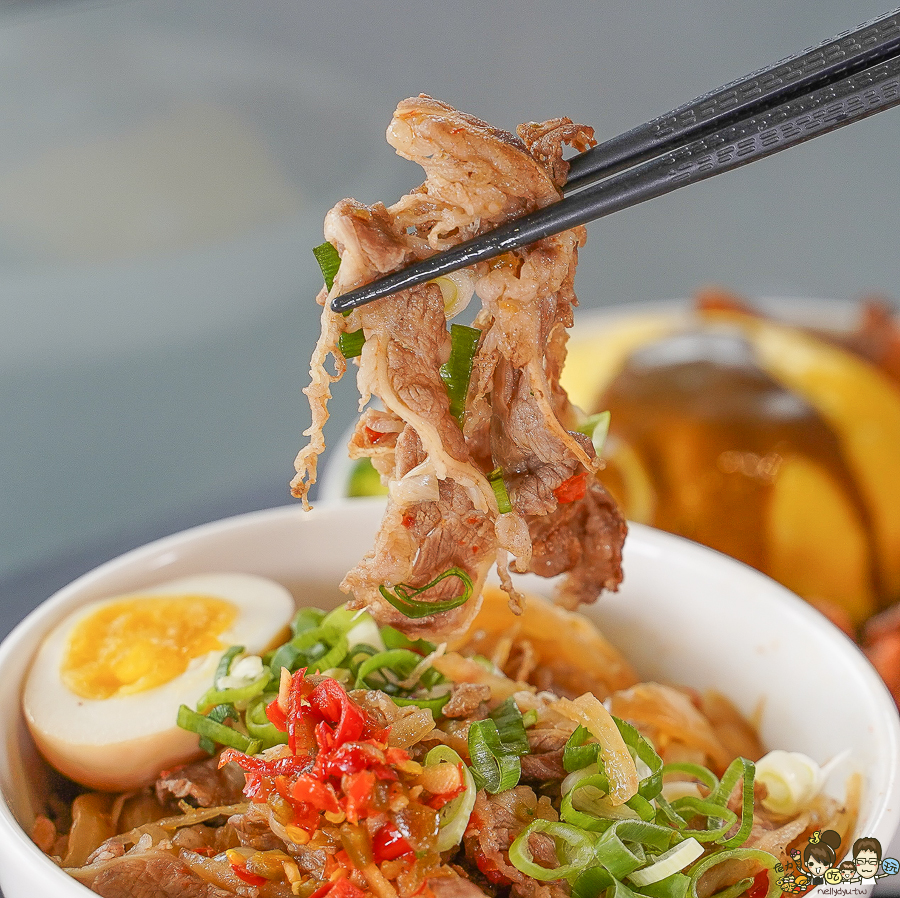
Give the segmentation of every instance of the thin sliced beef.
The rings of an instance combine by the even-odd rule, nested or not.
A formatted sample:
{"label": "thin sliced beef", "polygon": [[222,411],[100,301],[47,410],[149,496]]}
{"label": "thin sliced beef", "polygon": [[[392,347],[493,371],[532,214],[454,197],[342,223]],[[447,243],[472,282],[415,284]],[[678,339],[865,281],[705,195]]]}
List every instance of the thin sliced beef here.
{"label": "thin sliced beef", "polygon": [[448,867],[443,869],[441,875],[431,877],[428,881],[428,885],[436,898],[485,898],[485,893],[470,879],[461,876]]}
{"label": "thin sliced beef", "polygon": [[239,803],[243,800],[242,792],[245,782],[244,774],[236,764],[230,763],[218,768],[218,757],[214,757],[191,763],[164,773],[156,783],[156,792],[159,802],[165,806],[176,804],[180,800],[186,800],[199,807],[214,807]]}
{"label": "thin sliced beef", "polygon": [[[473,323],[480,333],[463,417],[453,416],[441,370],[451,350],[442,288],[433,282],[405,290],[343,316],[330,311],[325,291],[317,299],[323,304],[322,333],[312,361],[309,395],[313,416],[310,445],[298,455],[293,490],[303,500],[315,477],[331,385],[347,365],[339,347],[340,333],[359,331],[366,337],[358,361],[358,384],[364,403],[377,396],[384,411],[366,413],[350,444],[353,456],[369,456],[390,487],[389,503],[372,551],[347,575],[341,588],[352,593],[351,606],[370,610],[378,620],[415,635],[441,639],[464,629],[478,611],[485,576],[494,563],[515,608],[521,601],[507,572],[508,554],[519,571],[572,574],[564,588],[565,603],[592,602],[603,588],[616,588],[625,524],[600,486],[586,489],[586,499],[557,491],[574,477],[593,482],[599,465],[590,443],[574,432],[579,418],[559,384],[576,299],[572,280],[585,229],[577,228],[468,269],[482,306]],[[564,143],[583,150],[593,143],[592,130],[565,119],[524,125],[516,137],[425,95],[399,103],[387,136],[399,154],[423,166],[426,182],[389,207],[342,200],[326,216],[325,235],[342,259],[331,297],[558,200],[568,165],[561,157]],[[433,612],[412,619],[395,608],[397,595],[436,605]],[[512,506],[502,513],[489,474],[505,481]],[[335,375],[325,369],[327,355],[335,356]],[[446,607],[468,593],[471,597],[459,607]]]}
{"label": "thin sliced beef", "polygon": [[[568,885],[563,881],[543,883],[527,876],[510,863],[508,853],[509,846],[528,824],[538,818],[556,821],[559,817],[546,797],[538,798],[530,786],[520,785],[492,796],[482,791],[478,792],[471,819],[464,838],[465,855],[469,862],[492,882],[501,885],[511,885],[511,894],[525,898],[560,898],[569,894]],[[555,853],[546,839],[539,836],[529,840],[529,846],[536,859],[550,868],[555,865]]]}
{"label": "thin sliced beef", "polygon": [[233,894],[201,879],[179,858],[160,850],[152,850],[145,853],[125,856],[107,863],[91,882],[91,889],[104,898],[230,898]]}
{"label": "thin sliced beef", "polygon": [[485,684],[465,683],[460,683],[453,686],[450,700],[443,707],[441,713],[448,718],[469,718],[476,714],[482,703],[487,701],[491,695],[491,688]]}

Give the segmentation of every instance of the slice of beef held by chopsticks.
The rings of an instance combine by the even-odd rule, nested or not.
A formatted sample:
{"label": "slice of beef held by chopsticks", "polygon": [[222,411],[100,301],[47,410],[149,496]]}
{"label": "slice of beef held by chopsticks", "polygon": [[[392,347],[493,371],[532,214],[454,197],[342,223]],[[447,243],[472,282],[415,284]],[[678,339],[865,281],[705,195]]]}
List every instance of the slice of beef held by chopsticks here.
{"label": "slice of beef held by chopsticks", "polygon": [[[483,304],[472,324],[479,332],[463,415],[453,414],[441,370],[452,350],[442,283],[432,282],[389,296],[344,316],[330,311],[326,289],[321,292],[322,331],[311,363],[309,444],[297,457],[293,494],[304,499],[315,478],[331,386],[346,370],[340,335],[361,330],[365,338],[358,361],[358,386],[364,403],[378,396],[384,409],[364,414],[350,443],[353,456],[369,456],[391,488],[387,509],[372,551],[346,577],[341,587],[353,594],[352,603],[409,634],[439,637],[463,629],[479,610],[482,583],[494,562],[514,608],[520,599],[510,580],[506,559],[511,553],[518,571],[569,575],[560,592],[567,605],[594,601],[602,588],[615,589],[621,578],[621,550],[626,528],[621,515],[595,476],[600,466],[589,439],[575,432],[579,416],[558,384],[576,299],[572,279],[585,230],[577,228],[469,269],[469,283]],[[342,200],[326,215],[325,238],[338,250],[341,262],[330,296],[339,294],[559,199],[568,167],[562,155],[564,143],[582,150],[593,144],[592,130],[563,119],[521,126],[517,137],[429,97],[421,96],[400,102],[387,133],[399,155],[418,162],[426,172],[426,181],[390,207]],[[335,373],[325,368],[328,355],[334,357]]]}

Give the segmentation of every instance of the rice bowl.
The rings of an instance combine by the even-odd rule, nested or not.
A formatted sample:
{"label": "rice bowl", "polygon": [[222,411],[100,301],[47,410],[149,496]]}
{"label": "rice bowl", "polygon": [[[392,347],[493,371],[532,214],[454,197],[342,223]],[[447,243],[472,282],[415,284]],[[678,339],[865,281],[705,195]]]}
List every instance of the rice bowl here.
{"label": "rice bowl", "polygon": [[[799,599],[760,574],[710,550],[646,527],[633,526],[626,544],[625,581],[620,593],[606,596],[586,611],[610,640],[624,650],[643,678],[682,683],[698,689],[715,688],[729,696],[743,713],[755,719],[765,745],[802,752],[823,763],[844,753],[844,760],[832,770],[826,790],[840,797],[848,773],[859,770],[865,781],[857,832],[889,844],[900,822],[900,781],[895,760],[900,750],[900,728],[889,695],[861,653],[840,632]],[[336,587],[344,571],[366,550],[384,508],[381,500],[322,504],[309,514],[295,508],[277,509],[233,518],[189,530],[150,544],[111,561],[69,585],[25,619],[0,646],[0,662],[7,674],[1,692],[4,754],[0,766],[0,881],[6,898],[20,898],[37,893],[74,896],[88,893],[44,856],[27,834],[38,808],[46,767],[36,754],[20,712],[21,684],[42,636],[66,613],[90,600],[205,570],[220,569],[268,576],[286,585],[300,601],[331,608],[342,599]],[[546,593],[547,583],[529,576],[522,587],[533,593]]]}

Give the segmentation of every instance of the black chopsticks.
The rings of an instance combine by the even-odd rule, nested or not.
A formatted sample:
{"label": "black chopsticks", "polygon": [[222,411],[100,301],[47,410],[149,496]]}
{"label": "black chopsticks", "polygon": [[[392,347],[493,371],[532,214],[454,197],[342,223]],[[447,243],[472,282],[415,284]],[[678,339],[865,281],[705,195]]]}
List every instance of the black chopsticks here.
{"label": "black chopsticks", "polygon": [[900,9],[725,86],[573,158],[562,200],[331,300],[332,310],[343,312],[449,272],[479,262],[773,154],[900,104]]}

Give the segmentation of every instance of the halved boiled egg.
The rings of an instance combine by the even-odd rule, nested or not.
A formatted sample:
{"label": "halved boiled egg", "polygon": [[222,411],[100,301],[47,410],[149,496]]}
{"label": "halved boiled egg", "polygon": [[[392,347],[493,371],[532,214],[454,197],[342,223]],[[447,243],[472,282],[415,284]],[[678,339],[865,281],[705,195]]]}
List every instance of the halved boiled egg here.
{"label": "halved boiled egg", "polygon": [[162,770],[198,756],[198,735],[177,727],[176,716],[181,703],[192,707],[212,684],[218,661],[230,645],[244,645],[246,653],[261,653],[279,642],[294,611],[294,601],[287,589],[273,581],[249,574],[213,573],[184,578],[88,604],[62,621],[43,643],[30,670],[23,696],[24,713],[37,747],[52,765],[72,779],[92,788],[113,791],[127,790],[152,782]]}

